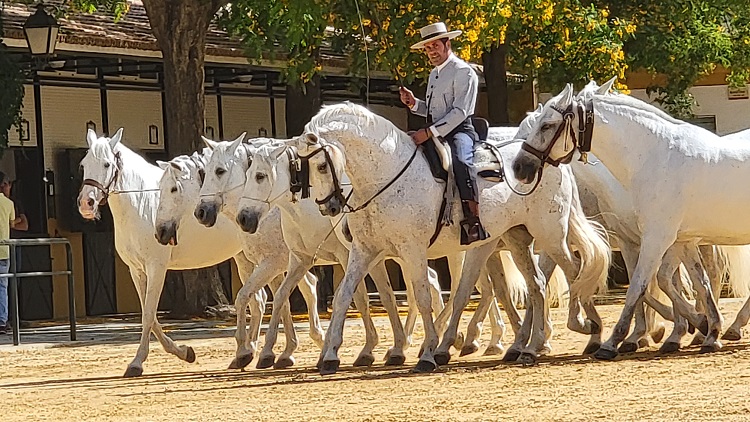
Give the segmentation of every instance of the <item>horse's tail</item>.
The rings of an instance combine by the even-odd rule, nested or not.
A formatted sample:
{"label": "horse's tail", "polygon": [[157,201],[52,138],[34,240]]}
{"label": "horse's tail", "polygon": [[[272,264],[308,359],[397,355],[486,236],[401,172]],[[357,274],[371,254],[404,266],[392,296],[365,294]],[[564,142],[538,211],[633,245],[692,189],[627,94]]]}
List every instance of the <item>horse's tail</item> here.
{"label": "horse's tail", "polygon": [[577,277],[570,287],[570,298],[578,297],[584,303],[591,300],[597,292],[605,292],[607,288],[607,280],[611,259],[611,250],[605,228],[600,224],[587,218],[583,211],[577,187],[573,182],[573,190],[572,201],[569,219],[569,243],[580,255],[581,266]]}
{"label": "horse's tail", "polygon": [[547,284],[547,297],[551,308],[552,307],[567,308],[569,303],[569,284],[562,269],[557,265]]}
{"label": "horse's tail", "polygon": [[[718,275],[722,281],[728,276],[729,292],[734,297],[747,297],[750,293],[750,245],[743,245],[741,246],[715,246],[713,249],[715,253],[718,266]],[[721,292],[714,292],[715,296],[718,298]]]}
{"label": "horse's tail", "polygon": [[525,279],[517,267],[510,252],[506,251],[500,251],[499,255],[502,262],[507,287],[510,298],[516,306],[522,306],[526,305],[526,300],[528,291]]}

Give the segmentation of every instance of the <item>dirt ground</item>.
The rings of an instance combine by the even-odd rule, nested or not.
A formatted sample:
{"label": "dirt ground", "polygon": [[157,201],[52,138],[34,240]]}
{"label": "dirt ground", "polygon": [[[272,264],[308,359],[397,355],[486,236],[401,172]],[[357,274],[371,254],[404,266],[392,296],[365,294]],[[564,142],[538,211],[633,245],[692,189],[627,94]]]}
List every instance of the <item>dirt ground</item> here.
{"label": "dirt ground", "polygon": [[[191,365],[167,354],[154,341],[141,379],[120,378],[138,347],[133,337],[126,341],[72,343],[55,347],[0,347],[0,398],[3,421],[153,421],[157,420],[202,421],[356,420],[360,421],[409,420],[629,420],[750,420],[750,349],[747,341],[726,344],[721,352],[702,356],[693,347],[671,356],[658,356],[653,350],[619,357],[616,362],[599,362],[579,355],[587,339],[564,328],[564,313],[554,309],[553,355],[533,367],[504,364],[496,357],[484,357],[479,354],[455,359],[434,374],[410,375],[409,367],[385,369],[381,361],[365,370],[350,367],[364,338],[360,320],[351,321],[341,350],[342,368],[338,375],[322,377],[312,370],[318,353],[306,332],[301,334],[296,369],[275,371],[251,369],[245,372],[224,370],[233,357],[235,344],[230,328],[226,330],[178,341],[195,347],[197,361]],[[391,341],[386,318],[377,318],[381,340],[375,354],[381,359]],[[743,302],[735,299],[721,301],[726,328],[730,325]],[[621,307],[615,305],[600,306],[608,334]],[[410,347],[407,365],[415,365],[418,347]],[[513,340],[511,332],[504,337],[507,345]],[[486,343],[490,332],[486,327],[483,337]]]}

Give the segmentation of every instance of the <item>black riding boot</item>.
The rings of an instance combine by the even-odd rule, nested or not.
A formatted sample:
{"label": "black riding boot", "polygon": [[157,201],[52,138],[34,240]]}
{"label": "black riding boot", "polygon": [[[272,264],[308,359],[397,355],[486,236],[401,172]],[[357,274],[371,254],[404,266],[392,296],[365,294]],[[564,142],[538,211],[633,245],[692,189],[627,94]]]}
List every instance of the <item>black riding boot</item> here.
{"label": "black riding boot", "polygon": [[464,217],[460,224],[461,228],[461,245],[468,245],[476,241],[484,240],[490,237],[489,233],[485,230],[481,223],[479,218],[478,195],[478,190],[475,179],[472,174],[469,167],[460,161],[454,155],[453,166],[457,186],[461,200]]}

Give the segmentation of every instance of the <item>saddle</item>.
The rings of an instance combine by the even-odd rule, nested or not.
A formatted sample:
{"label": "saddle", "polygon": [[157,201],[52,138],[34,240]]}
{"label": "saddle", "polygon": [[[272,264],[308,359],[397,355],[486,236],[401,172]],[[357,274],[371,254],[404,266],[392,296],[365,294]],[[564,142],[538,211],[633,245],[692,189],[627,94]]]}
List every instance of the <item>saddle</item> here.
{"label": "saddle", "polygon": [[[502,181],[501,170],[500,171],[501,161],[495,150],[487,144],[487,140],[489,131],[489,123],[486,119],[478,117],[472,117],[471,122],[478,136],[479,141],[475,144],[475,158],[474,162],[477,169],[478,176],[494,182]],[[448,172],[451,167],[453,159],[450,148],[445,142],[435,138],[431,138],[430,142],[423,143],[423,152],[429,164],[431,172],[435,178],[447,183],[448,179]]]}

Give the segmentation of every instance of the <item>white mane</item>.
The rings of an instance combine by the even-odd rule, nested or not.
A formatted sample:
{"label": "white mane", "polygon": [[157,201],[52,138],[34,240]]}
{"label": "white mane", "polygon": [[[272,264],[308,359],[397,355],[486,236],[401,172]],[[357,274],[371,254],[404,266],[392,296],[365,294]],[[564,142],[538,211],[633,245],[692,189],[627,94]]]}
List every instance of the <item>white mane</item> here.
{"label": "white mane", "polygon": [[[344,131],[351,131],[362,137],[366,137],[374,139],[395,138],[397,139],[408,136],[389,120],[373,112],[362,106],[347,101],[339,104],[324,106],[311,120],[305,127],[305,131],[314,133]],[[362,129],[368,129],[367,133]]]}

